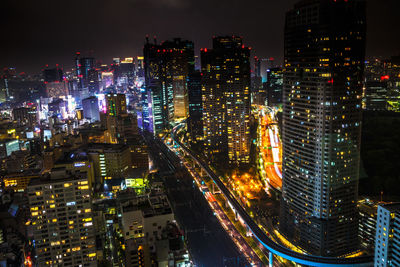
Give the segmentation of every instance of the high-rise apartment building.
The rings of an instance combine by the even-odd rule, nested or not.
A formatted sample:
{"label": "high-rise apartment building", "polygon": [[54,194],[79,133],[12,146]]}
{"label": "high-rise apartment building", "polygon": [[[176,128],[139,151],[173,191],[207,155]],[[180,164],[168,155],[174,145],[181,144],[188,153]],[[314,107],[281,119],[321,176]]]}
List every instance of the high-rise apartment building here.
{"label": "high-rise apartment building", "polygon": [[192,141],[196,141],[197,140],[202,139],[203,134],[202,111],[203,110],[202,103],[202,99],[201,72],[197,71],[189,75],[188,80],[188,91],[189,111],[189,115],[187,123],[188,127],[188,132],[190,133]]}
{"label": "high-rise apartment building", "polygon": [[376,225],[375,252],[374,266],[377,267],[396,266],[400,266],[400,204],[399,203],[395,204],[387,204],[378,206],[378,211]]}
{"label": "high-rise apartment building", "polygon": [[358,227],[357,204],[359,169],[361,125],[361,105],[363,68],[365,53],[365,0],[312,0],[299,2],[286,14],[284,61],[283,114],[283,182],[280,229],[289,239],[306,249],[309,253],[326,256],[339,256],[358,249]]}
{"label": "high-rise apartment building", "polygon": [[206,153],[210,158],[213,155],[219,154],[223,156],[228,155],[229,162],[234,164],[241,163],[248,163],[250,151],[250,130],[249,126],[250,104],[250,49],[244,46],[241,37],[233,36],[213,37],[213,49],[201,49],[202,90],[203,120],[204,141]]}
{"label": "high-rise apartment building", "polygon": [[144,97],[147,105],[152,107],[146,113],[148,118],[143,119],[151,125],[144,125],[145,129],[158,133],[168,128],[170,121],[175,118],[186,118],[188,115],[188,103],[187,80],[189,74],[194,71],[194,48],[192,42],[176,38],[171,41],[166,41],[158,45],[156,42],[152,44],[147,41],[144,48],[144,63],[146,92]]}
{"label": "high-rise apartment building", "polygon": [[87,178],[79,173],[73,174],[68,173],[64,170],[57,170],[53,169],[50,177],[37,178],[31,179],[30,183],[27,189],[31,218],[36,255],[36,262],[37,266],[97,266],[96,255],[96,249],[92,218],[90,191]]}

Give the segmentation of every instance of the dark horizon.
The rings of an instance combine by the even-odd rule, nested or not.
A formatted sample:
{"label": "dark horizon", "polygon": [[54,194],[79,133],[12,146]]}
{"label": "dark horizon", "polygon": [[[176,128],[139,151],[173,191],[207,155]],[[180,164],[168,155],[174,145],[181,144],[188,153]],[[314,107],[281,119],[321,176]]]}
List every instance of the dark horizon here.
{"label": "dark horizon", "polygon": [[[0,67],[15,67],[18,73],[23,72],[37,74],[45,65],[54,66],[58,64],[67,69],[72,67],[75,52],[79,51],[83,54],[87,54],[91,51],[95,58],[105,63],[111,63],[113,57],[128,57],[142,55],[142,48],[147,34],[152,39],[155,34],[159,42],[176,37],[180,37],[194,42],[196,54],[203,47],[211,47],[211,39],[213,35],[243,35],[245,45],[253,47],[252,56],[265,57],[275,57],[277,64],[281,64],[283,56],[283,35],[285,12],[290,9],[297,0],[288,0],[283,3],[275,1],[257,1],[221,0],[217,2],[210,0],[201,1],[187,0],[118,0],[110,2],[103,0],[96,1],[92,0],[84,1],[71,0],[58,4],[51,0],[35,1],[22,0],[17,2],[6,0],[0,20],[3,26],[3,33],[0,38],[3,47],[0,53],[1,62]],[[400,22],[395,14],[400,8],[400,2],[395,0],[369,0],[367,11],[367,56],[376,56],[389,57],[400,53],[400,36],[398,32]]]}

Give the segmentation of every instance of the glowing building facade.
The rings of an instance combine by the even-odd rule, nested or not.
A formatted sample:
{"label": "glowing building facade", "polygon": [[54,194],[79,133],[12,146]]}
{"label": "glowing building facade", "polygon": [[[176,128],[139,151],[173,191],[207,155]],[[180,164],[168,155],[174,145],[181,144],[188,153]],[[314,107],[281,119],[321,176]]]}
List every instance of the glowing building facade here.
{"label": "glowing building facade", "polygon": [[126,98],[125,94],[110,94],[106,95],[106,109],[107,115],[117,117],[123,114],[127,114],[127,109]]}
{"label": "glowing building facade", "polygon": [[176,38],[171,41],[167,41],[160,44],[146,42],[144,49],[144,59],[145,81],[146,92],[142,99],[144,99],[148,109],[147,117],[152,117],[152,120],[143,118],[144,121],[148,120],[150,125],[144,125],[144,129],[151,129],[154,133],[158,133],[168,128],[169,124],[174,118],[186,118],[188,115],[188,103],[187,80],[189,74],[194,71],[194,56],[193,43],[190,41],[186,41]]}
{"label": "glowing building facade", "polygon": [[365,53],[365,2],[360,0],[313,0],[299,2],[286,14],[285,37],[283,105],[283,183],[280,228],[287,237],[313,254],[328,256],[339,256],[356,250],[358,246],[357,230],[358,226],[357,210],[361,125],[361,105],[363,68]]}
{"label": "glowing building facade", "polygon": [[375,251],[374,267],[400,266],[400,205],[398,202],[393,204],[386,204],[378,206],[378,210],[376,224]]}
{"label": "glowing building facade", "polygon": [[189,75],[188,80],[188,91],[189,111],[189,115],[187,125],[188,123],[188,132],[190,133],[192,141],[196,141],[197,140],[202,139],[203,134],[202,113],[203,115],[202,99],[201,72],[197,71]]}
{"label": "glowing building facade", "polygon": [[250,104],[250,48],[243,46],[241,37],[230,36],[213,38],[213,49],[201,49],[202,90],[203,120],[204,141],[206,154],[211,158],[218,154],[224,157],[228,155],[230,164],[248,163],[250,151],[250,131],[249,126]]}
{"label": "glowing building facade", "polygon": [[92,122],[100,121],[100,117],[99,106],[97,97],[93,96],[82,100],[83,113],[84,117]]}
{"label": "glowing building facade", "polygon": [[27,189],[35,247],[37,257],[36,262],[38,266],[97,266],[96,255],[96,248],[92,217],[90,191],[87,178],[83,175],[72,176],[63,171],[52,171],[51,177],[47,179],[43,178],[32,178]]}

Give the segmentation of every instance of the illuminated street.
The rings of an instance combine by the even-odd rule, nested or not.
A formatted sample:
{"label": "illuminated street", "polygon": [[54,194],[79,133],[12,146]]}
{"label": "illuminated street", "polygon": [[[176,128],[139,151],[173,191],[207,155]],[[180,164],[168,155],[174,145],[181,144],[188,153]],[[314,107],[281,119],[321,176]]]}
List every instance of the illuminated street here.
{"label": "illuminated street", "polygon": [[[232,222],[229,216],[221,206],[221,204],[212,193],[212,184],[204,181],[202,177],[195,168],[192,167],[190,162],[186,158],[181,155],[180,151],[175,149],[171,144],[169,148],[177,154],[192,177],[199,190],[204,194],[204,197],[213,211],[215,216],[217,217],[221,225],[236,245],[238,249],[249,261],[253,266],[262,266],[262,263],[259,258],[248,243],[245,237],[239,232],[235,223],[237,224],[237,221]],[[258,250],[259,254],[262,251]]]}
{"label": "illuminated street", "polygon": [[258,140],[258,144],[260,151],[259,163],[261,171],[262,178],[266,181],[268,185],[280,191],[282,187],[282,144],[279,135],[279,131],[275,117],[275,113],[271,109],[264,107],[259,106],[259,117]]}

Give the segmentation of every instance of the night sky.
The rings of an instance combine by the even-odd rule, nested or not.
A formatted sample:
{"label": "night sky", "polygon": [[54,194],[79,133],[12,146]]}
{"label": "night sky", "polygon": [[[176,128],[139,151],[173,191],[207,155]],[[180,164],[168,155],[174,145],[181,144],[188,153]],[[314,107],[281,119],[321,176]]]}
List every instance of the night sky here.
{"label": "night sky", "polygon": [[[298,0],[1,0],[0,7],[1,34],[0,67],[16,67],[18,72],[38,73],[46,64],[53,65],[57,63],[67,68],[72,67],[72,60],[76,51],[88,54],[92,50],[92,55],[106,63],[110,63],[113,57],[141,56],[145,35],[156,35],[159,41],[175,37],[181,37],[194,41],[196,50],[202,47],[211,47],[211,36],[233,34],[243,36],[245,44],[253,48],[253,56],[277,58],[280,64],[283,54],[283,34],[285,13]],[[400,22],[399,18],[400,0],[368,0],[368,14],[367,55],[388,56],[400,53]]]}

